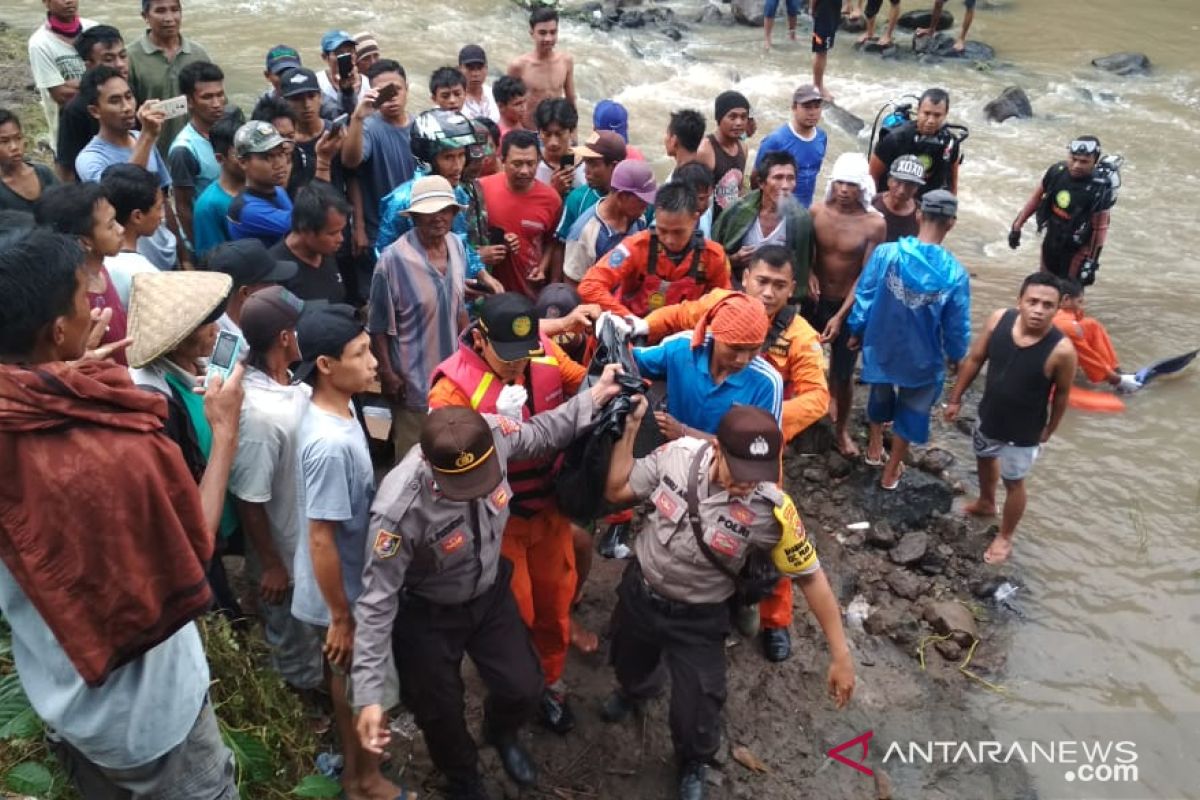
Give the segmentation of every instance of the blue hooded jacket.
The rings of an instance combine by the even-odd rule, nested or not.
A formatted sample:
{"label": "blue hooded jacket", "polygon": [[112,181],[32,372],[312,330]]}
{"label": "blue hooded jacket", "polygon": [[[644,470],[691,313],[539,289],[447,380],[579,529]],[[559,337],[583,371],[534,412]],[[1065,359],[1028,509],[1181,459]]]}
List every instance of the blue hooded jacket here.
{"label": "blue hooded jacket", "polygon": [[858,282],[853,306],[847,322],[848,331],[862,340],[864,382],[915,388],[944,381],[946,358],[956,363],[966,356],[970,341],[970,299],[969,276],[958,260],[940,245],[922,243],[915,237],[904,237],[897,242],[880,245],[875,249]]}

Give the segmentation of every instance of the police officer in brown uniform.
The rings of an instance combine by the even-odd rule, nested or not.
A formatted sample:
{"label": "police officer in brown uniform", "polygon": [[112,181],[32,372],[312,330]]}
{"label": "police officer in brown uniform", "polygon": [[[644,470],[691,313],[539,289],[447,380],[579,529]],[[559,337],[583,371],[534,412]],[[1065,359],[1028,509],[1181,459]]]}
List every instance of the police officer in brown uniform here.
{"label": "police officer in brown uniform", "polygon": [[464,653],[470,656],[490,693],[485,704],[485,736],[497,749],[506,772],[520,785],[536,783],[536,766],[517,741],[517,732],[536,709],[544,685],[540,665],[509,587],[512,565],[500,556],[501,536],[510,515],[511,490],[506,476],[509,459],[534,459],[566,447],[591,420],[594,410],[617,393],[615,365],[590,389],[557,408],[521,423],[458,406],[436,409],[423,421],[420,440],[384,480],[372,506],[371,549],[363,576],[363,590],[355,609],[357,622],[352,677],[360,737],[366,750],[380,753],[390,740],[381,702],[387,649],[394,648],[403,698],[423,732],[433,762],[450,780],[449,798],[475,800],[488,797],[479,775],[476,746],[465,723],[461,664]]}
{"label": "police officer in brown uniform", "polygon": [[836,600],[792,502],[778,485],[783,434],[771,414],[754,406],[734,405],[719,422],[715,443],[687,436],[668,443],[643,459],[633,459],[633,441],[646,405],[640,399],[612,456],[605,494],[607,501],[624,506],[650,499],[653,507],[635,542],[636,561],[629,565],[617,591],[618,601],[613,617],[611,658],[620,688],[604,704],[603,715],[610,722],[620,721],[661,690],[663,659],[671,678],[670,727],[680,767],[680,800],[699,800],[705,796],[705,769],[720,745],[720,714],[726,695],[725,638],[730,630],[729,600],[736,590],[734,579],[755,548],[771,551],[771,559],[783,574],[795,576],[828,641],[832,655],[827,685],[839,708],[847,704],[854,689],[855,675]]}

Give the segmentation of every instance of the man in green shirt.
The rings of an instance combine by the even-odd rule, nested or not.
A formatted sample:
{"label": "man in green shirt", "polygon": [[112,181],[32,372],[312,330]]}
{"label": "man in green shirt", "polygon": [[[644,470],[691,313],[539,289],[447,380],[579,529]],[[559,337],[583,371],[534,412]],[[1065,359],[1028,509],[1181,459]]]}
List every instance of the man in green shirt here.
{"label": "man in green shirt", "polygon": [[[203,47],[183,36],[181,32],[182,20],[181,0],[141,0],[142,16],[147,25],[146,33],[128,49],[130,64],[130,85],[139,106],[150,99],[165,100],[181,95],[179,75],[184,67],[196,61],[212,61]],[[156,146],[165,160],[169,146],[187,122],[186,115],[165,121]]]}

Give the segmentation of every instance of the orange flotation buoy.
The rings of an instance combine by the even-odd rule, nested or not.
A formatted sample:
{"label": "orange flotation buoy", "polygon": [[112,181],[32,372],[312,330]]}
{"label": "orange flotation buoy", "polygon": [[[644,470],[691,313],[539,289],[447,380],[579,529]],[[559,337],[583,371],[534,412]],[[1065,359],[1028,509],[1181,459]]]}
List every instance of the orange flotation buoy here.
{"label": "orange flotation buoy", "polygon": [[1105,413],[1117,413],[1125,410],[1126,405],[1123,400],[1110,391],[1099,391],[1091,389],[1073,386],[1069,394],[1068,403],[1069,407],[1078,410]]}

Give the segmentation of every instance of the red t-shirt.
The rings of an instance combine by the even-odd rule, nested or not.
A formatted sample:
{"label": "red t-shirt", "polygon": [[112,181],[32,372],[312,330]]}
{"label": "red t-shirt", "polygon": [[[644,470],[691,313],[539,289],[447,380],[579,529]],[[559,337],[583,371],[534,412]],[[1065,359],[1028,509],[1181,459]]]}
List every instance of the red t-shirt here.
{"label": "red t-shirt", "polygon": [[[89,306],[93,309],[102,309],[107,307],[112,309],[112,314],[107,331],[101,339],[100,344],[106,344],[124,339],[127,334],[127,314],[116,289],[106,268],[102,264],[101,272],[106,282],[106,290],[101,293],[87,292]],[[123,366],[128,366],[124,349],[115,352],[111,358]]]}
{"label": "red t-shirt", "polygon": [[546,246],[552,241],[562,207],[562,198],[552,189],[536,180],[526,193],[518,194],[510,191],[505,173],[502,172],[480,179],[489,225],[517,235],[520,241],[518,256],[508,258],[494,269],[495,276],[508,291],[517,291],[534,298],[534,292],[529,285],[525,276],[539,264]]}

